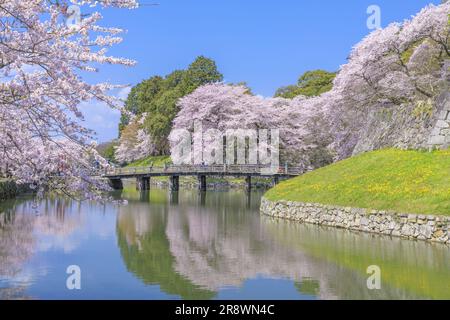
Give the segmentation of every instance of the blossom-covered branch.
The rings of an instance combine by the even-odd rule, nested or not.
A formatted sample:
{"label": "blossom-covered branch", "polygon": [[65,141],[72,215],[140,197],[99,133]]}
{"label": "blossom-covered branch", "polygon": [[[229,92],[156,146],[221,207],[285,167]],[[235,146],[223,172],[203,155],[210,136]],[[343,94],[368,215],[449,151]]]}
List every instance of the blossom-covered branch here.
{"label": "blossom-covered branch", "polygon": [[[97,71],[96,65],[105,63],[132,66],[135,62],[128,59],[108,56],[107,48],[120,42],[121,38],[117,36],[122,30],[98,25],[101,15],[97,11],[73,24],[66,23],[68,7],[73,4],[94,6],[133,8],[138,4],[133,0],[74,1],[22,0],[5,0],[0,2],[0,150],[0,168],[15,180],[31,182],[41,186],[44,180],[47,185],[69,192],[87,191],[90,171],[87,163],[80,160],[89,157],[91,150],[89,143],[93,133],[81,125],[83,116],[78,107],[81,102],[96,99],[104,102],[114,108],[119,108],[121,104],[119,100],[109,95],[110,90],[119,87],[108,83],[89,84],[80,76],[85,72]],[[58,173],[57,184],[53,184],[50,178],[55,176],[55,169]],[[80,183],[73,183],[76,177]],[[97,189],[97,185],[93,184],[93,189]]]}

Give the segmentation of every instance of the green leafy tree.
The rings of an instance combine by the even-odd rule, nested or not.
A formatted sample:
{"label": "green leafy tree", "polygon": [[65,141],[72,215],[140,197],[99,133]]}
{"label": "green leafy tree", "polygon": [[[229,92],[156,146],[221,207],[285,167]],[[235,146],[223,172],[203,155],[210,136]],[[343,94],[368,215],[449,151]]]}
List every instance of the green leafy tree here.
{"label": "green leafy tree", "polygon": [[[138,93],[139,93],[141,89],[142,83],[140,83],[132,88],[125,102],[125,104],[124,108],[128,111],[134,114],[138,114]],[[122,113],[119,125],[119,136],[120,136],[123,130],[129,123],[130,122],[129,115],[125,113]]]}
{"label": "green leafy tree", "polygon": [[300,94],[296,94],[296,91],[299,89],[298,86],[294,85],[287,85],[289,86],[285,86],[278,88],[274,96],[277,97],[289,98],[293,98]]}
{"label": "green leafy tree", "polygon": [[177,89],[173,89],[165,92],[155,101],[153,102],[146,118],[144,122],[144,126],[149,134],[150,134],[158,150],[160,155],[168,154],[169,148],[167,137],[170,132],[173,120],[178,112],[177,100],[184,95],[182,91]]}
{"label": "green leafy tree", "polygon": [[[178,108],[177,103],[180,98],[191,93],[200,86],[210,83],[219,82],[223,80],[223,76],[217,69],[216,63],[212,60],[203,56],[199,56],[189,66],[186,70],[176,70],[164,77],[158,76],[154,76],[144,81],[133,87],[125,103],[125,109],[134,115],[140,115],[146,113],[146,117],[144,123],[144,128],[150,135],[160,155],[164,155],[169,153],[169,146],[167,141],[167,137],[170,132],[173,120],[178,112]],[[128,125],[130,120],[128,115],[123,114],[121,120],[119,127],[119,135],[123,130]]]}
{"label": "green leafy tree", "polygon": [[115,148],[118,144],[118,140],[113,140],[111,141],[102,143],[97,146],[97,152],[103,157],[114,164],[116,161],[114,154],[115,154]]}
{"label": "green leafy tree", "polygon": [[162,87],[163,85],[163,90],[170,90],[176,88],[181,85],[186,76],[186,71],[184,70],[176,70],[166,76],[165,80],[163,82]]}
{"label": "green leafy tree", "polygon": [[216,63],[214,61],[203,56],[199,56],[189,67],[187,71],[183,80],[183,86],[185,86],[186,94],[193,92],[197,88],[202,85],[209,83],[219,82],[223,80],[223,76],[217,69]]}
{"label": "green leafy tree", "polygon": [[331,90],[333,85],[333,81],[336,75],[336,72],[330,72],[323,70],[314,70],[305,72],[299,79],[297,85],[291,85],[279,88],[275,93],[275,97],[291,98],[301,95],[309,97],[316,96]]}

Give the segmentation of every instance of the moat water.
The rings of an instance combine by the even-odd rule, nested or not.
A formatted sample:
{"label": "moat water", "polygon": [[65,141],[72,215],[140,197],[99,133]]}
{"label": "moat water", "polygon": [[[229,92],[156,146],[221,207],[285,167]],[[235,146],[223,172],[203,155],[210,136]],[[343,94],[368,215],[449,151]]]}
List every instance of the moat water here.
{"label": "moat water", "polygon": [[[241,190],[199,192],[195,190],[182,190],[178,193],[171,193],[167,190],[153,188],[150,192],[140,193],[131,189],[113,195],[117,198],[128,199],[128,206],[113,203],[77,202],[69,199],[50,197],[36,202],[26,197],[0,203],[0,299],[436,299],[450,299],[450,247],[443,245],[392,238],[272,219],[258,214],[262,192],[247,193]],[[68,278],[76,274],[67,273],[68,266],[76,266],[80,272],[76,280],[81,289],[68,289]],[[368,266],[378,266],[380,271],[380,289],[371,289],[376,282],[372,274],[367,272]]]}

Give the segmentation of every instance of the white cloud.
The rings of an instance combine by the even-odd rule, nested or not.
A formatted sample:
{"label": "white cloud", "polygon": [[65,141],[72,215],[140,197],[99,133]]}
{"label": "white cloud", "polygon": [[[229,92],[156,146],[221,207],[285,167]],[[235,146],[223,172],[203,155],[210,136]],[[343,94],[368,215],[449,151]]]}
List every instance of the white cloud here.
{"label": "white cloud", "polygon": [[126,86],[128,87],[125,87],[119,90],[118,94],[117,92],[117,97],[123,100],[125,100],[130,92],[131,91],[131,87],[130,86]]}
{"label": "white cloud", "polygon": [[[100,142],[108,141],[117,138],[118,132],[118,126],[120,119],[120,110],[111,108],[106,103],[96,100],[88,102],[84,102],[79,105],[80,110],[83,114],[85,118],[83,125],[88,128],[93,130],[97,133],[96,140]],[[130,87],[125,87],[115,91],[113,95],[122,100],[126,99],[131,89]]]}

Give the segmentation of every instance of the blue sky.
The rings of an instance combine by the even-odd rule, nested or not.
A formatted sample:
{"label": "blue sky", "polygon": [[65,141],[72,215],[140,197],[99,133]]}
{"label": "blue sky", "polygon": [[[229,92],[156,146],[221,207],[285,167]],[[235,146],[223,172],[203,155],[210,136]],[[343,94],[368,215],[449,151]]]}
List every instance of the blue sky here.
{"label": "blue sky", "polygon": [[[106,81],[133,85],[153,75],[165,75],[176,69],[186,68],[199,54],[214,59],[227,82],[246,81],[254,93],[272,97],[276,89],[283,85],[294,84],[303,72],[314,69],[338,70],[339,66],[345,63],[351,48],[370,32],[366,26],[368,6],[374,4],[380,6],[382,27],[394,21],[403,21],[430,3],[439,4],[441,0],[352,0],[348,1],[326,0],[319,1],[307,0],[139,0],[143,3],[160,3],[159,7],[145,6],[135,10],[111,9],[100,10],[103,16],[102,25],[120,27],[127,30],[123,42],[110,50],[110,54],[135,59],[139,63],[134,67],[102,66],[99,73],[86,77],[89,82]],[[86,126],[96,130],[99,142],[116,138],[119,114],[99,104],[92,103],[81,106],[86,116]],[[126,97],[126,90],[119,94]]]}

